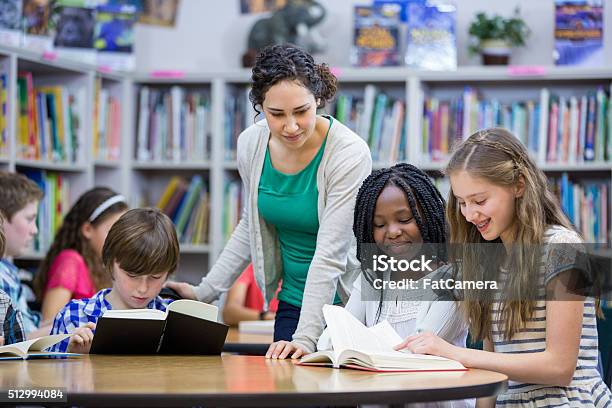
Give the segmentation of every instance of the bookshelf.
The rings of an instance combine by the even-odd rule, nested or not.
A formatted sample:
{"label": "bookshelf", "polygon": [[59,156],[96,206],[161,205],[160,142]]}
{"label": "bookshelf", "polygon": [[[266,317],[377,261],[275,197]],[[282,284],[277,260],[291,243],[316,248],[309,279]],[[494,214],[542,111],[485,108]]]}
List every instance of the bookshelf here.
{"label": "bookshelf", "polygon": [[[0,146],[0,169],[21,171],[36,169],[59,173],[70,182],[70,203],[85,190],[99,184],[107,185],[127,195],[131,206],[156,204],[172,178],[178,176],[188,181],[197,175],[201,177],[209,193],[208,233],[204,243],[181,243],[181,262],[177,278],[195,283],[205,274],[223,248],[227,235],[227,205],[238,207],[238,201],[227,196],[228,185],[234,182],[233,193],[240,190],[234,147],[235,136],[245,127],[253,123],[254,113],[246,98],[251,71],[247,70],[200,74],[146,73],[123,73],[101,72],[94,66],[59,59],[49,60],[36,53],[14,48],[0,47],[0,73],[7,76],[6,92],[8,102],[17,99],[17,71],[26,69],[32,72],[36,83],[53,85],[57,84],[85,88],[84,111],[93,113],[84,115],[82,126],[83,149],[76,163],[68,163],[17,158],[17,110],[12,102],[7,106],[5,155]],[[429,72],[400,68],[357,69],[353,68],[333,68],[339,82],[339,94],[361,99],[369,86],[375,86],[376,94],[384,93],[390,101],[401,101],[404,111],[401,125],[405,130],[405,144],[396,152],[402,157],[434,175],[445,166],[445,156],[433,161],[423,150],[424,103],[429,98],[437,98],[441,101],[461,98],[467,85],[483,100],[495,99],[508,104],[529,100],[540,103],[543,88],[548,89],[550,94],[569,98],[578,97],[601,88],[609,95],[612,82],[612,69],[576,69],[564,67],[523,68],[519,67],[463,67],[453,72]],[[205,122],[202,128],[192,124],[198,121],[196,112],[189,126],[198,134],[207,134],[204,155],[181,155],[181,149],[168,155],[138,155],[143,141],[140,131],[140,100],[143,89],[168,95],[165,101],[182,100],[192,93],[199,94]],[[538,164],[555,184],[566,175],[573,184],[609,183],[612,179],[612,161],[549,161],[539,153],[533,152]],[[95,108],[99,95],[96,88],[105,90],[106,98],[115,98],[120,103],[119,152],[115,158],[95,153]],[[375,169],[391,165],[392,160],[381,159],[374,162]],[[40,252],[32,252],[25,257],[31,260],[40,259]],[[447,180],[439,180],[439,187],[444,192],[448,190]],[[335,102],[324,110],[335,114]],[[195,150],[195,145],[180,145],[182,149]],[[612,117],[608,113],[608,126],[612,128]],[[608,241],[611,234],[608,209]],[[240,109],[229,109],[239,103]],[[608,204],[611,190],[608,186]],[[238,210],[232,208],[235,217]]]}

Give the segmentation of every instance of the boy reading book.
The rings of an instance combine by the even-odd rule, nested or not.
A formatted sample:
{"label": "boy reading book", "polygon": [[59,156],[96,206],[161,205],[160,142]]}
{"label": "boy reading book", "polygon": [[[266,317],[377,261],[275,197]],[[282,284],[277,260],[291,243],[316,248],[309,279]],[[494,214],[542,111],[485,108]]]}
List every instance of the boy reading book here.
{"label": "boy reading book", "polygon": [[102,257],[103,264],[113,281],[112,288],[104,289],[98,292],[91,298],[73,300],[62,309],[55,319],[51,334],[72,333],[71,337],[55,345],[51,350],[81,353],[89,353],[98,318],[108,310],[141,309],[146,308],[164,311],[172,300],[161,299],[158,295],[168,277],[176,270],[179,257],[179,246],[174,226],[169,218],[156,208],[141,208],[128,211],[112,226],[104,243]]}

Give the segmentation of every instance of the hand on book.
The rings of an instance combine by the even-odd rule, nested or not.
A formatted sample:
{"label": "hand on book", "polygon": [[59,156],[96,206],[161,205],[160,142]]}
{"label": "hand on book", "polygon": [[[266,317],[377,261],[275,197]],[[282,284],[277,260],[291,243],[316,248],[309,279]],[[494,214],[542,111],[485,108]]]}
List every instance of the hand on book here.
{"label": "hand on book", "polygon": [[279,341],[271,344],[266,354],[265,358],[280,359],[286,359],[292,352],[291,359],[298,359],[304,355],[305,353],[303,349],[297,345],[291,342],[285,341]]}
{"label": "hand on book", "polygon": [[164,286],[174,290],[184,299],[197,300],[196,297],[195,292],[191,284],[185,282],[181,282],[167,281]]}
{"label": "hand on book", "polygon": [[96,327],[96,324],[89,322],[84,326],[80,327],[74,331],[70,338],[67,351],[69,352],[83,354],[88,354],[90,350],[94,335],[93,331]]}
{"label": "hand on book", "polygon": [[402,342],[394,347],[395,350],[407,349],[413,353],[418,354],[428,354],[453,359],[457,359],[457,347],[447,342],[438,336],[430,332],[426,332],[424,333],[419,333],[415,335],[409,336]]}

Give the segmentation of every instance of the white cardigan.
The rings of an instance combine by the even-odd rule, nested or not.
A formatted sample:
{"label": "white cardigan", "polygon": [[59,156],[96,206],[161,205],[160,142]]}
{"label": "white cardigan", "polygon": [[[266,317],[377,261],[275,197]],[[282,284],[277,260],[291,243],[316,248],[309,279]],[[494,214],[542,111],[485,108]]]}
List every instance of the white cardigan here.
{"label": "white cardigan", "polygon": [[[372,161],[368,146],[364,140],[334,118],[328,134],[324,152],[317,172],[318,212],[319,227],[315,253],[308,272],[304,293],[300,318],[293,340],[307,352],[315,351],[316,343],[324,327],[322,305],[333,303],[336,289],[345,303],[348,299],[351,286],[359,271],[359,264],[355,256],[355,240],[352,230],[356,194],[362,182],[371,172]],[[239,137],[237,151],[238,168],[246,194],[245,206],[240,221],[217,261],[210,271],[194,289],[198,300],[210,302],[229,289],[249,262],[253,263],[256,282],[262,290],[266,304],[270,301],[276,291],[282,272],[282,264],[279,243],[274,226],[267,224],[258,211],[258,187],[270,135],[266,120],[262,120],[243,131]]]}

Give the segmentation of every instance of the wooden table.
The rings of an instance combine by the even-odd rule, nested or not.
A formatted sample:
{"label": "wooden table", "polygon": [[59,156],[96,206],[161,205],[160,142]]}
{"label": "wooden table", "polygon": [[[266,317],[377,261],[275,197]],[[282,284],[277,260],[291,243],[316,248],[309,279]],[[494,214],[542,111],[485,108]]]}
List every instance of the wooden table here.
{"label": "wooden table", "polygon": [[1,362],[0,390],[5,391],[14,388],[49,387],[64,387],[68,396],[67,404],[90,406],[195,406],[259,406],[352,405],[368,403],[394,404],[408,402],[458,399],[496,395],[506,389],[507,379],[505,375],[483,370],[471,370],[464,372],[392,373],[377,374],[355,370],[297,366],[289,360],[267,360],[263,357],[234,355],[212,356],[119,356],[86,355],[76,358],[55,360],[47,359],[20,361],[5,361]]}

